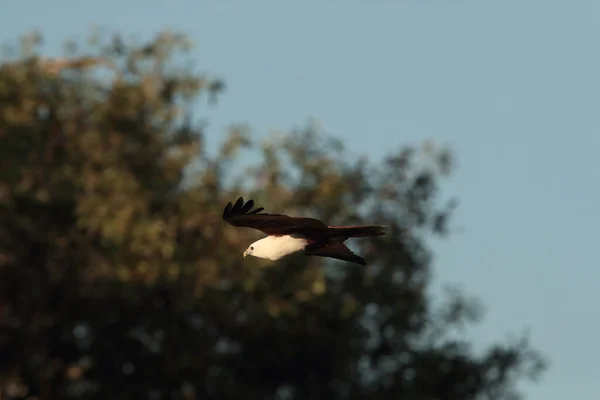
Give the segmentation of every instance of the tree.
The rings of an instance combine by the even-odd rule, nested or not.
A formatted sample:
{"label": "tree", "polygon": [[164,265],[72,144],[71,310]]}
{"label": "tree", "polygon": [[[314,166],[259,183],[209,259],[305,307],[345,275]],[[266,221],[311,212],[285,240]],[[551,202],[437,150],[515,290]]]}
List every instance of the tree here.
{"label": "tree", "polygon": [[[80,399],[186,398],[251,399],[507,399],[516,394],[516,382],[524,377],[534,378],[544,367],[543,357],[522,338],[512,343],[490,345],[486,352],[477,356],[456,328],[478,320],[478,305],[455,290],[439,307],[427,295],[431,254],[424,242],[428,234],[446,235],[453,202],[439,203],[438,183],[451,169],[451,154],[440,149],[425,157],[411,146],[389,155],[380,165],[347,157],[343,145],[309,125],[257,144],[243,127],[232,128],[216,155],[204,149],[202,124],[194,118],[198,98],[218,96],[224,83],[176,62],[187,47],[185,37],[164,33],[141,45],[127,43],[118,36],[96,39],[94,48],[80,52],[73,43],[66,59],[43,59],[36,46],[24,45],[21,53],[5,58],[0,67],[0,382],[3,398]],[[363,267],[313,257],[274,264],[255,259],[242,261],[241,253],[255,233],[232,228],[220,220],[223,205],[243,194],[274,211],[310,215],[338,223],[381,223],[390,226],[390,234],[357,243],[370,265]],[[243,165],[237,156],[244,150],[261,155],[257,165]]]}

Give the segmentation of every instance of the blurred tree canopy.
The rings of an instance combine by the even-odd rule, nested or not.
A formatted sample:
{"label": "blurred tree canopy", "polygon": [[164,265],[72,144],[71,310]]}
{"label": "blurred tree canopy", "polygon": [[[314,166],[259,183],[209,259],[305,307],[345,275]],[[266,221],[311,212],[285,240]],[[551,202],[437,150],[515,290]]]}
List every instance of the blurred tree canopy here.
{"label": "blurred tree canopy", "polygon": [[[495,343],[477,353],[460,329],[479,320],[480,306],[457,291],[450,292],[440,305],[434,304],[429,295],[431,253],[424,240],[430,234],[445,235],[453,203],[440,201],[439,180],[452,171],[450,153],[433,148],[423,153],[412,147],[401,149],[377,164],[347,155],[342,143],[309,126],[257,143],[243,127],[232,128],[215,154],[206,151],[202,123],[193,115],[202,107],[198,100],[214,100],[224,87],[223,81],[196,72],[182,61],[189,46],[185,37],[164,33],[147,42],[132,43],[115,36],[93,38],[84,52],[77,43],[69,44],[65,58],[44,58],[38,51],[39,36],[26,36],[20,46],[4,53],[0,69],[0,399],[412,399],[514,399],[521,378],[535,378],[544,368],[544,360],[523,336],[506,343]],[[224,205],[242,195],[273,211],[311,215],[337,224],[378,223],[390,226],[389,235],[354,242],[369,264],[365,267],[313,257],[277,263],[242,258],[242,252],[257,235],[251,231],[233,228],[220,220]],[[258,163],[245,166],[238,157],[244,151],[258,156]]]}

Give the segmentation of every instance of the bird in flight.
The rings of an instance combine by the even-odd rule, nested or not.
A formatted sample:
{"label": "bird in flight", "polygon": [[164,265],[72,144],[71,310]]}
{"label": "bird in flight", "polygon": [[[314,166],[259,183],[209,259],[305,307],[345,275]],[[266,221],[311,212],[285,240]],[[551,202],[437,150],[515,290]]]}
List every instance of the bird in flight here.
{"label": "bird in flight", "polygon": [[268,236],[254,242],[244,251],[243,256],[252,256],[275,261],[292,254],[301,253],[306,255],[326,257],[342,260],[366,266],[365,260],[351,251],[344,243],[348,238],[357,237],[371,237],[386,234],[387,226],[329,226],[317,219],[302,217],[293,217],[281,214],[260,213],[264,210],[263,206],[252,210],[255,201],[249,199],[246,203],[241,196],[233,205],[230,201],[224,209],[222,219],[235,227],[245,227],[260,230]]}

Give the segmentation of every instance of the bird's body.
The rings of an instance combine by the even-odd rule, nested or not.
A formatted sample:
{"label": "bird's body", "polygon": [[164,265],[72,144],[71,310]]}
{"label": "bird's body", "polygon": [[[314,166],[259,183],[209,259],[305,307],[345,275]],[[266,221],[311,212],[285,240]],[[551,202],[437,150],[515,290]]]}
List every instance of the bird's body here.
{"label": "bird's body", "polygon": [[308,244],[308,240],[300,236],[282,235],[280,236],[268,236],[253,243],[249,246],[250,251],[247,250],[244,254],[266,259],[273,261],[276,261],[289,255],[304,251]]}
{"label": "bird's body", "polygon": [[223,213],[223,219],[232,225],[238,227],[247,227],[260,230],[269,236],[252,243],[244,252],[244,257],[249,255],[275,261],[290,255],[300,253],[317,256],[334,258],[359,264],[366,265],[364,259],[354,253],[344,245],[344,241],[352,237],[367,237],[383,235],[386,231],[386,227],[373,225],[367,226],[329,226],[314,218],[295,217],[279,214],[260,213],[263,207],[252,210],[254,203],[252,199],[245,203],[243,198],[239,198],[235,204],[228,203]]}

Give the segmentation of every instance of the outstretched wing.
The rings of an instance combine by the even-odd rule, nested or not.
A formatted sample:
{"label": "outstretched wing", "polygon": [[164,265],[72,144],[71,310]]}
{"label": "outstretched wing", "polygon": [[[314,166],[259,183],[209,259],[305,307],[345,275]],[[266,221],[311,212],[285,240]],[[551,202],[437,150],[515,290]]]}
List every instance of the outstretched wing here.
{"label": "outstretched wing", "polygon": [[311,248],[306,250],[305,254],[314,256],[327,257],[350,262],[365,266],[366,264],[365,260],[361,257],[352,252],[344,243],[340,242],[336,242],[334,243],[323,247]]}
{"label": "outstretched wing", "polygon": [[245,203],[241,196],[234,205],[230,201],[226,206],[223,212],[223,220],[236,227],[246,227],[256,229],[261,231],[268,235],[280,235],[296,233],[309,237],[314,236],[318,236],[320,231],[327,230],[327,226],[321,221],[313,218],[293,217],[281,214],[261,213],[265,208],[260,207],[253,210],[254,200],[249,200]]}

